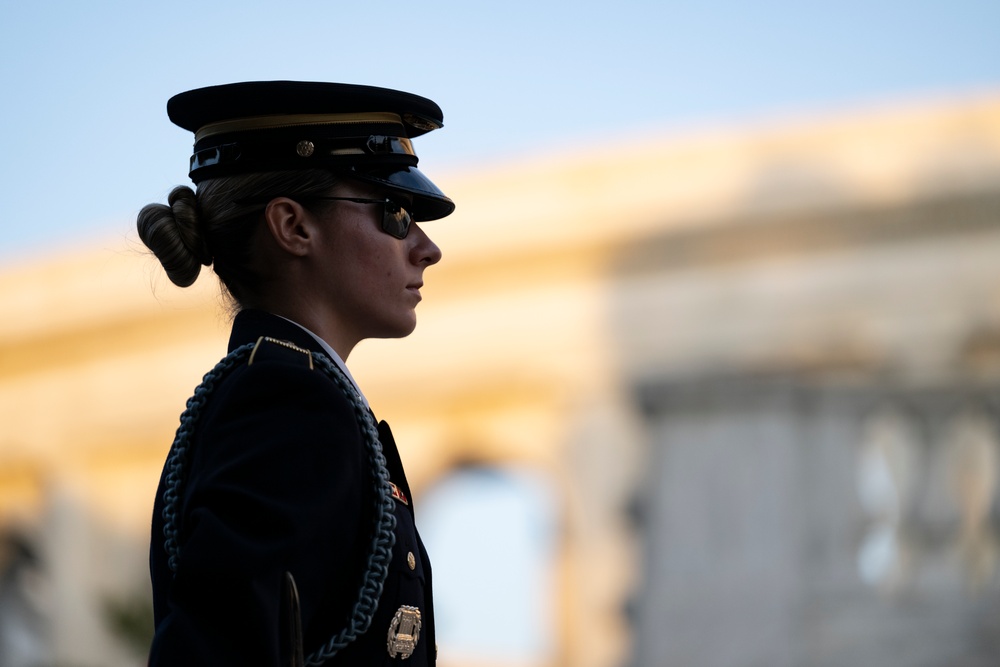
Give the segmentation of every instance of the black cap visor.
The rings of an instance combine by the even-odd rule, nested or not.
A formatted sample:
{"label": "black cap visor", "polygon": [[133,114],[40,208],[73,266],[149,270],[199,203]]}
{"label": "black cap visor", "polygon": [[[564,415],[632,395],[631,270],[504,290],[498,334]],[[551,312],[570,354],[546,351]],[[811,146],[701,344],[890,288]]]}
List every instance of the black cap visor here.
{"label": "black cap visor", "polygon": [[430,179],[425,176],[414,166],[393,169],[346,169],[342,172],[345,176],[375,185],[380,188],[413,196],[411,212],[415,221],[419,222],[439,219],[447,216],[454,211],[455,205]]}

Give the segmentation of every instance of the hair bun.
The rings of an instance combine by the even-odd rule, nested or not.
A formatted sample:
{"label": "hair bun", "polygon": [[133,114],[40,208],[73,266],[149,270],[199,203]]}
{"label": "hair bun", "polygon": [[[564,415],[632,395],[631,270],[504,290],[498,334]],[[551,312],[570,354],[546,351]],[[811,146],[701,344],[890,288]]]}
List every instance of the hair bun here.
{"label": "hair bun", "polygon": [[187,248],[203,266],[209,266],[212,262],[212,256],[202,231],[196,194],[192,189],[186,186],[181,186],[174,189],[168,197],[168,202],[175,218],[182,241]]}
{"label": "hair bun", "polygon": [[198,276],[202,265],[209,266],[212,262],[212,256],[202,233],[196,196],[193,190],[185,185],[173,189],[168,198],[168,205],[152,204],[145,206],[140,212],[137,219],[137,228],[141,240],[154,254],[164,268],[171,282],[182,287],[190,286]]}

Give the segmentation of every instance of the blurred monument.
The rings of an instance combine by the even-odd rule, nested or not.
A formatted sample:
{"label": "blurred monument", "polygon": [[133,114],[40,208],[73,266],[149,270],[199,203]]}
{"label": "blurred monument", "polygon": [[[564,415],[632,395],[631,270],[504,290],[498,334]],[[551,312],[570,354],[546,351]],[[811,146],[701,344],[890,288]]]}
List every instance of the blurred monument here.
{"label": "blurred monument", "polygon": [[647,435],[642,491],[637,498],[637,524],[643,546],[643,585],[636,593],[633,665],[788,666],[877,665],[881,667],[994,664],[1000,657],[1000,580],[997,575],[1000,519],[1000,412],[1000,106],[974,104],[838,120],[827,125],[748,137],[742,144],[757,160],[741,186],[744,204],[680,229],[665,229],[625,248],[616,262],[612,316],[627,381],[642,413]]}
{"label": "blurred monument", "polygon": [[[408,340],[365,343],[351,356],[351,370],[398,437],[435,565],[442,667],[781,667],[993,665],[1000,654],[998,390],[1000,386],[1000,97],[986,95],[680,135],[645,136],[440,178],[460,206],[453,217],[426,225],[446,259],[428,272],[417,332]],[[168,286],[155,262],[137,250],[112,243],[0,272],[0,527],[18,538],[2,551],[0,654],[19,665],[141,665],[148,628],[145,562],[152,494],[183,403],[202,375],[223,355],[229,325],[210,274],[188,292]]]}

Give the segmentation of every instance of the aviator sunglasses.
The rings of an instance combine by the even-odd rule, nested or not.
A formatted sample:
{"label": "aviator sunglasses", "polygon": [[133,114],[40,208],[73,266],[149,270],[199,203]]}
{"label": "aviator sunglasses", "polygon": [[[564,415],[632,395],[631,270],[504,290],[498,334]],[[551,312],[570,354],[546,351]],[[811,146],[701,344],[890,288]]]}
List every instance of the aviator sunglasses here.
{"label": "aviator sunglasses", "polygon": [[382,212],[381,227],[382,231],[398,239],[406,239],[412,220],[412,215],[406,208],[388,198],[380,199],[349,197],[323,196],[315,196],[308,199],[346,201],[363,204],[379,204],[383,207]]}

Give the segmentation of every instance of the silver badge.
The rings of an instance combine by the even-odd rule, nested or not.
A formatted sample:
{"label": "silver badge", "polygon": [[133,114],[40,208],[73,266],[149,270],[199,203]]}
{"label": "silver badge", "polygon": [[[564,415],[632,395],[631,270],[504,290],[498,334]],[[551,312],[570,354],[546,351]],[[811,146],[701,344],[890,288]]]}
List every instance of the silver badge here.
{"label": "silver badge", "polygon": [[391,658],[399,657],[403,659],[409,658],[413,653],[418,642],[421,625],[421,617],[420,610],[416,607],[403,605],[396,612],[390,624],[387,642],[388,653]]}

